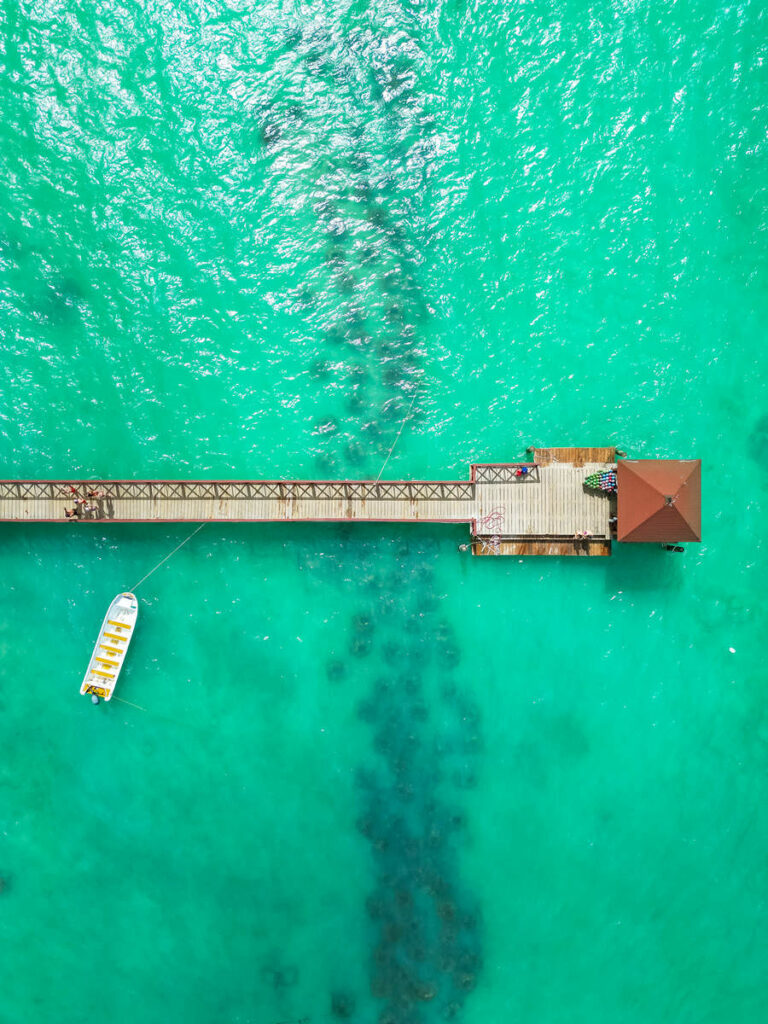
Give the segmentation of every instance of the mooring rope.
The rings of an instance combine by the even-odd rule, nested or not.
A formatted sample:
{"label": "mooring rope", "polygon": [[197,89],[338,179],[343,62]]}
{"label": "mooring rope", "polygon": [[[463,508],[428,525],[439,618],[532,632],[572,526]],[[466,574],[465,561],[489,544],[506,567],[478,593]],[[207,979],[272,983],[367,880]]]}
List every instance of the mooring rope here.
{"label": "mooring rope", "polygon": [[111,699],[115,700],[142,711],[146,712],[148,710],[140,706],[117,696],[113,694]]}
{"label": "mooring rope", "polygon": [[378,483],[388,463],[394,449],[403,431],[405,424],[410,417],[420,387],[421,381],[417,381],[413,396],[407,412],[401,423],[399,430],[389,450],[385,460],[374,483]]}
{"label": "mooring rope", "polygon": [[159,562],[131,588],[131,592],[135,592],[137,588],[155,572],[206,525],[206,523],[202,523],[167,555]]}

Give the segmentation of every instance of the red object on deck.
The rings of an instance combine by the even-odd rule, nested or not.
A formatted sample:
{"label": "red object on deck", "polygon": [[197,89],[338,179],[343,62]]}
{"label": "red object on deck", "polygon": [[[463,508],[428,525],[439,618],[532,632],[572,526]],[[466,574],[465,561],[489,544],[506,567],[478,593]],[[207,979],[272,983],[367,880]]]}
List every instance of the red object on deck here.
{"label": "red object on deck", "polygon": [[619,460],[617,468],[618,490],[617,523],[617,537],[618,541],[676,543],[687,541],[699,542],[701,538],[701,460]]}

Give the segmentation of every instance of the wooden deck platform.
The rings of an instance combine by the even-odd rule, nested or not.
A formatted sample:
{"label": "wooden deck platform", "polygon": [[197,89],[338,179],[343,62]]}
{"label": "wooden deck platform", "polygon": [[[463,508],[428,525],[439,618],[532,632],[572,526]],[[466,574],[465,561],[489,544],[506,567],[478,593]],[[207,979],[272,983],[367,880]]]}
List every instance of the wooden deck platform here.
{"label": "wooden deck platform", "polygon": [[494,556],[499,555],[523,557],[532,555],[593,557],[598,556],[609,556],[611,552],[611,540],[590,538],[586,540],[573,538],[532,540],[516,539],[499,539],[483,538],[474,540],[472,544],[472,554],[479,556]]}
{"label": "wooden deck platform", "polygon": [[[75,529],[87,522],[98,524],[128,522],[272,522],[367,521],[467,523],[477,543],[472,546],[476,554],[610,554],[609,518],[612,505],[607,496],[584,488],[586,474],[610,468],[611,460],[593,458],[615,453],[615,449],[536,449],[537,458],[530,463],[473,464],[467,481],[244,481],[0,480],[0,522],[65,522]],[[86,513],[82,508],[77,519],[65,519],[64,510],[73,506],[73,487],[82,498],[95,491],[98,496],[87,500],[94,508]],[[586,530],[593,536],[584,550],[574,544],[574,533]],[[571,462],[560,456],[567,452]]]}
{"label": "wooden deck platform", "polygon": [[548,466],[538,466],[524,478],[514,477],[516,466],[478,465],[472,467],[476,484],[474,521],[474,534],[478,536],[572,538],[577,531],[588,530],[596,537],[609,538],[610,503],[606,495],[588,490],[583,486],[587,474],[607,469],[604,463],[585,463],[580,467],[571,464],[555,463]]}
{"label": "wooden deck platform", "polygon": [[567,463],[581,468],[588,463],[612,464],[616,462],[616,455],[617,451],[615,447],[596,447],[578,448],[570,447],[542,448],[532,447],[528,451],[532,456],[533,461],[541,465],[550,465],[556,463]]}

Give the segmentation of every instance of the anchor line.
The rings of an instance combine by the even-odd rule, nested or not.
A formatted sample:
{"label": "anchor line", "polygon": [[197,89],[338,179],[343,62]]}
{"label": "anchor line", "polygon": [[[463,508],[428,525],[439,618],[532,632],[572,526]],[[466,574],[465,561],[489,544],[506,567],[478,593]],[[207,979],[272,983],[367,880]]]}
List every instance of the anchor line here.
{"label": "anchor line", "polygon": [[144,582],[190,540],[207,524],[202,523],[157,564],[131,588],[131,592],[135,592],[142,583]]}
{"label": "anchor line", "polygon": [[419,379],[416,384],[412,398],[406,414],[402,421],[397,434],[390,448],[385,460],[377,477],[375,483],[379,482],[405,426],[405,424],[410,417],[414,404],[420,388],[421,381]]}
{"label": "anchor line", "polygon": [[113,694],[112,699],[120,702],[132,707],[146,712],[148,710],[140,706],[117,696]]}

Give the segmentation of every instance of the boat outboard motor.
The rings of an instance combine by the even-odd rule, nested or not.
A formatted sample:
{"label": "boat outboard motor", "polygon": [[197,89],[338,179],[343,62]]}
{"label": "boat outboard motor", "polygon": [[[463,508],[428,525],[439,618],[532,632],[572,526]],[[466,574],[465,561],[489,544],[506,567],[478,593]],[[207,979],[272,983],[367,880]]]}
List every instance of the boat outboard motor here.
{"label": "boat outboard motor", "polygon": [[96,694],[92,694],[91,697],[92,702],[94,705],[98,705],[100,703],[99,698]]}

